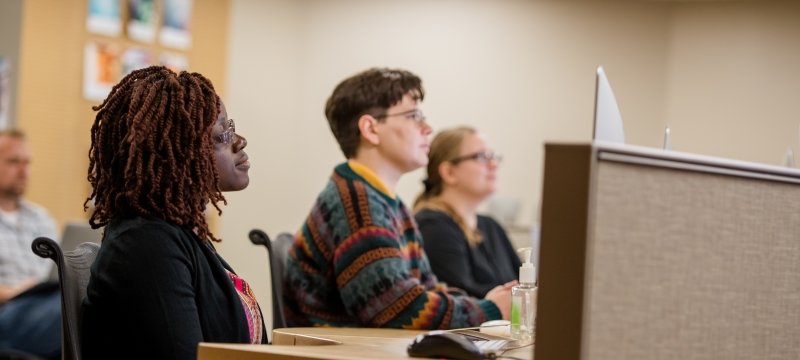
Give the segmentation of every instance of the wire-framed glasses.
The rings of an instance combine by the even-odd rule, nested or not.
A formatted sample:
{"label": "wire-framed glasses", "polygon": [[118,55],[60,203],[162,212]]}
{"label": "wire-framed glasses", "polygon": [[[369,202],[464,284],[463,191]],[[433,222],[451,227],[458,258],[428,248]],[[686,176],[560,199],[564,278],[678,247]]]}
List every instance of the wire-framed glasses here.
{"label": "wire-framed glasses", "polygon": [[455,165],[461,162],[469,160],[473,160],[485,164],[487,164],[493,161],[499,164],[502,160],[502,155],[498,154],[493,151],[481,151],[473,153],[456,157],[448,161]]}
{"label": "wire-framed glasses", "polygon": [[410,110],[401,112],[393,114],[385,114],[377,116],[374,116],[374,118],[379,119],[383,119],[396,116],[402,116],[409,120],[411,120],[418,124],[420,124],[426,120],[425,116],[421,109],[418,108]]}
{"label": "wire-framed glasses", "polygon": [[235,124],[234,119],[229,119],[227,122],[228,126],[222,133],[218,135],[214,138],[217,143],[222,144],[229,145],[233,143],[236,137],[235,128]]}

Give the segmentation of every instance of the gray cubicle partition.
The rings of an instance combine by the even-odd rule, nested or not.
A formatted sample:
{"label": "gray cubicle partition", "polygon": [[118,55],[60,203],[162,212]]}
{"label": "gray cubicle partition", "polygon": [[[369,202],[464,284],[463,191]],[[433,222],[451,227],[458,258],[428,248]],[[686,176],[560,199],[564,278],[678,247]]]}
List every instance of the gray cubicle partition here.
{"label": "gray cubicle partition", "polygon": [[590,144],[546,144],[542,212],[539,300],[535,352],[536,359],[800,359],[800,170],[622,145],[594,143]]}

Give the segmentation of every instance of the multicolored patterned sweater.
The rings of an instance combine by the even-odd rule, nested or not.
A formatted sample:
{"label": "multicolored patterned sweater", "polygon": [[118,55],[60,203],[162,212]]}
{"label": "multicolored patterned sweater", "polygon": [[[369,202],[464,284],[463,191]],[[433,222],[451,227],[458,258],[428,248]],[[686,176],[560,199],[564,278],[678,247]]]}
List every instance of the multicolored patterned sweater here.
{"label": "multicolored patterned sweater", "polygon": [[442,329],[475,326],[485,321],[501,318],[501,313],[493,302],[469,297],[462,291],[439,284],[431,269],[422,247],[422,239],[412,215],[400,199],[391,194],[376,176],[364,166],[353,162],[337,165],[327,185],[318,197],[289,254],[284,283],[284,310],[288,326],[327,326],[380,327],[418,329]]}

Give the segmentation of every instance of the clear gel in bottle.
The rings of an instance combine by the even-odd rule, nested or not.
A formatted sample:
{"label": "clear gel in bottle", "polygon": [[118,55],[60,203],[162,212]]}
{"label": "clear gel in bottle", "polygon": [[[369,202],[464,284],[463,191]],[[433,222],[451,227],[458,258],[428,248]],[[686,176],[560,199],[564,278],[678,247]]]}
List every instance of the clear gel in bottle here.
{"label": "clear gel in bottle", "polygon": [[535,279],[535,268],[531,262],[532,248],[522,248],[518,250],[522,255],[523,263],[519,270],[519,284],[512,288],[511,327],[511,336],[522,343],[527,343],[532,342],[534,337],[536,313],[537,299],[537,287]]}

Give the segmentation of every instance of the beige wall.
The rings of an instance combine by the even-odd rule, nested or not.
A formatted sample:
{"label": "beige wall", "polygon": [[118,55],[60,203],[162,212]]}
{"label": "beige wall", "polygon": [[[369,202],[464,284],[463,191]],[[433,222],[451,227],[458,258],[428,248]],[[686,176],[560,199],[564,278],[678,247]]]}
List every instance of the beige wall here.
{"label": "beige wall", "polygon": [[229,117],[236,119],[237,132],[248,139],[247,152],[251,155],[250,186],[243,192],[225,194],[229,205],[223,208],[221,236],[224,241],[216,246],[234,269],[248,281],[256,294],[269,326],[271,322],[271,304],[267,255],[265,251],[249,243],[247,233],[251,228],[260,227],[274,237],[280,230],[292,230],[289,225],[281,226],[278,218],[287,211],[297,212],[297,202],[309,203],[308,197],[295,190],[295,184],[315,179],[301,179],[294,170],[312,167],[298,162],[306,160],[298,155],[299,148],[294,143],[303,137],[297,114],[302,110],[299,92],[301,75],[298,56],[299,48],[296,36],[301,29],[299,21],[300,9],[293,0],[277,1],[255,1],[246,2],[232,1],[230,12],[231,25],[228,52],[228,95],[225,100]]}
{"label": "beige wall", "polygon": [[[343,159],[329,131],[322,112],[324,102],[338,80],[370,66],[406,67],[422,76],[428,94],[422,106],[435,129],[468,123],[485,132],[496,149],[505,155],[499,178],[498,196],[519,199],[523,204],[517,222],[526,226],[537,222],[544,141],[584,141],[591,140],[595,66],[604,64],[619,102],[629,143],[660,148],[665,124],[673,128],[673,149],[778,165],[788,145],[798,146],[798,125],[800,121],[800,6],[790,2],[573,1],[453,0],[430,1],[308,0],[232,0],[229,58],[229,113],[237,119],[237,129],[250,138],[251,186],[245,192],[227,195],[230,202],[222,219],[223,253],[253,284],[264,308],[269,308],[265,255],[247,242],[246,232],[256,226],[274,235],[281,231],[296,231],[334,166]],[[408,204],[417,194],[423,174],[419,171],[402,178],[398,191]]]}
{"label": "beige wall", "polygon": [[[223,253],[253,285],[263,307],[269,306],[265,256],[246,241],[247,230],[258,226],[274,236],[281,231],[296,232],[335,164],[344,161],[323,117],[323,104],[338,80],[371,66],[403,67],[421,75],[428,94],[422,107],[435,129],[470,123],[486,133],[495,148],[505,156],[499,179],[498,195],[521,199],[523,207],[518,221],[529,226],[537,216],[541,184],[542,143],[546,140],[589,140],[591,136],[596,65],[605,64],[627,120],[630,143],[656,146],[661,140],[670,8],[668,4],[644,4],[507,1],[278,1],[238,0],[232,1],[228,111],[237,121],[237,129],[250,139],[248,149],[252,161],[250,189],[227,196],[230,202],[222,218]],[[420,190],[421,171],[403,177],[397,192],[409,204]]]}
{"label": "beige wall", "polygon": [[681,4],[674,7],[670,30],[668,82],[667,86],[665,118],[673,130],[673,145],[678,150],[772,164],[781,164],[788,146],[792,146],[797,153],[800,144],[800,17],[800,2],[746,2]]}

